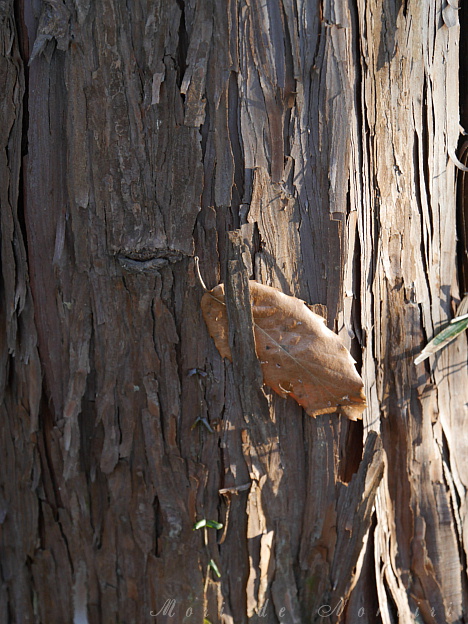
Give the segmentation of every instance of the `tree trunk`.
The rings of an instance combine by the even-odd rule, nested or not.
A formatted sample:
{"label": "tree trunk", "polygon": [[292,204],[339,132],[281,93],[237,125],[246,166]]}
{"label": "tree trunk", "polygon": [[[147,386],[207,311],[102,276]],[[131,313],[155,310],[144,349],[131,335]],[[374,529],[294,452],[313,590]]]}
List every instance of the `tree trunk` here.
{"label": "tree trunk", "polygon": [[[453,315],[459,299],[458,273],[466,275],[466,240],[461,229],[457,264],[456,153],[459,135],[458,11],[443,0],[325,2],[178,0],[148,2],[69,0],[0,2],[1,90],[0,169],[2,286],[0,370],[2,478],[0,492],[0,621],[13,623],[208,622],[213,623],[466,622],[468,441],[464,433],[468,403],[467,346],[464,334],[438,354],[415,367],[414,355]],[[346,422],[335,414],[310,418],[292,399],[283,399],[262,386],[246,289],[249,277],[320,306],[355,358],[364,380],[368,404],[362,423]],[[225,281],[234,362],[220,358],[199,312],[202,288],[195,273],[195,253],[208,288]],[[221,530],[208,526],[193,530],[200,519],[224,524]],[[462,198],[458,224],[468,222]]]}

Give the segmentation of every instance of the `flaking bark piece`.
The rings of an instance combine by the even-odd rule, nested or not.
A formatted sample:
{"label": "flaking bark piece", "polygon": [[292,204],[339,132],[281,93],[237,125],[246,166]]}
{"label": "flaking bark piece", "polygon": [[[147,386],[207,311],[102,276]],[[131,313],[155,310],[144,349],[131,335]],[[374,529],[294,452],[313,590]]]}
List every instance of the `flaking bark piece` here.
{"label": "flaking bark piece", "polygon": [[[264,383],[284,398],[289,396],[299,403],[310,416],[338,412],[353,420],[361,419],[366,403],[362,381],[354,366],[353,359],[336,334],[327,328],[323,318],[312,312],[302,300],[282,293],[276,289],[250,280],[249,285],[252,307],[256,351],[262,368]],[[220,284],[204,295],[201,302],[203,315],[209,331],[221,356],[233,361],[229,345],[228,321],[224,295],[224,284]]]}

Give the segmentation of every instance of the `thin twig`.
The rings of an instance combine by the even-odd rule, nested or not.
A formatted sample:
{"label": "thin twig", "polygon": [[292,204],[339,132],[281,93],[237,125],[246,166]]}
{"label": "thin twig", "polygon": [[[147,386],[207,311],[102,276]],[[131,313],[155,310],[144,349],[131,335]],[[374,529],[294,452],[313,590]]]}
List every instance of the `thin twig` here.
{"label": "thin twig", "polygon": [[199,263],[199,258],[198,256],[194,256],[195,268],[196,274],[199,281],[202,287],[205,292],[208,292],[208,288],[207,288],[201,275]]}

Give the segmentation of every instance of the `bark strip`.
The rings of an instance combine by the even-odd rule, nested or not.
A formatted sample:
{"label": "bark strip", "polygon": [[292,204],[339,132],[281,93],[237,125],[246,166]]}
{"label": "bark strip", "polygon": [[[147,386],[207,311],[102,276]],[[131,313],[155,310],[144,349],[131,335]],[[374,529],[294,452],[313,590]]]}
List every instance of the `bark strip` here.
{"label": "bark strip", "polygon": [[[332,603],[341,600],[346,603],[361,571],[363,557],[366,546],[367,536],[374,512],[374,503],[378,488],[384,474],[385,462],[385,454],[380,436],[372,430],[367,437],[363,458],[357,472],[353,477],[348,486],[343,486],[339,495],[337,505],[337,541],[331,570],[332,588]],[[331,621],[339,621],[334,617]]]}
{"label": "bark strip", "polygon": [[251,306],[247,271],[241,256],[246,250],[242,242],[242,237],[239,231],[228,233],[226,276],[226,302],[229,324],[229,334],[230,346],[233,359],[233,366],[236,383],[240,391],[240,397],[245,419],[249,422],[254,415],[266,420],[268,416],[268,408],[261,388],[262,384],[262,373],[255,349],[255,343],[253,329],[253,320]]}

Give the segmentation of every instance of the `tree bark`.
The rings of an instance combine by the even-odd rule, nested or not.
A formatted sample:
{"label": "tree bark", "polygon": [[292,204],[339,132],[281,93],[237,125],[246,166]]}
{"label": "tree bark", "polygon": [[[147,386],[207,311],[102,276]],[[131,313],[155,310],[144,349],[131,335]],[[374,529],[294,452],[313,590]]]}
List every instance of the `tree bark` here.
{"label": "tree bark", "polygon": [[[457,235],[456,170],[459,123],[458,49],[460,36],[457,9],[441,0],[325,2],[178,0],[138,1],[12,0],[0,3],[0,93],[1,311],[0,372],[2,477],[0,491],[0,622],[18,623],[203,622],[214,624],[334,622],[465,622],[467,605],[467,531],[468,443],[464,432],[468,401],[467,346],[465,335],[417,367],[412,361],[421,348],[453,315],[466,281],[466,203],[461,179]],[[311,418],[291,399],[283,399],[261,385],[246,280],[252,278],[317,305],[354,356],[365,383],[368,406],[361,425],[330,415]],[[196,277],[194,255],[198,255],[207,286],[225,282],[233,363],[221,359],[199,313],[202,288]],[[223,523],[223,528],[192,529],[202,519]]]}

